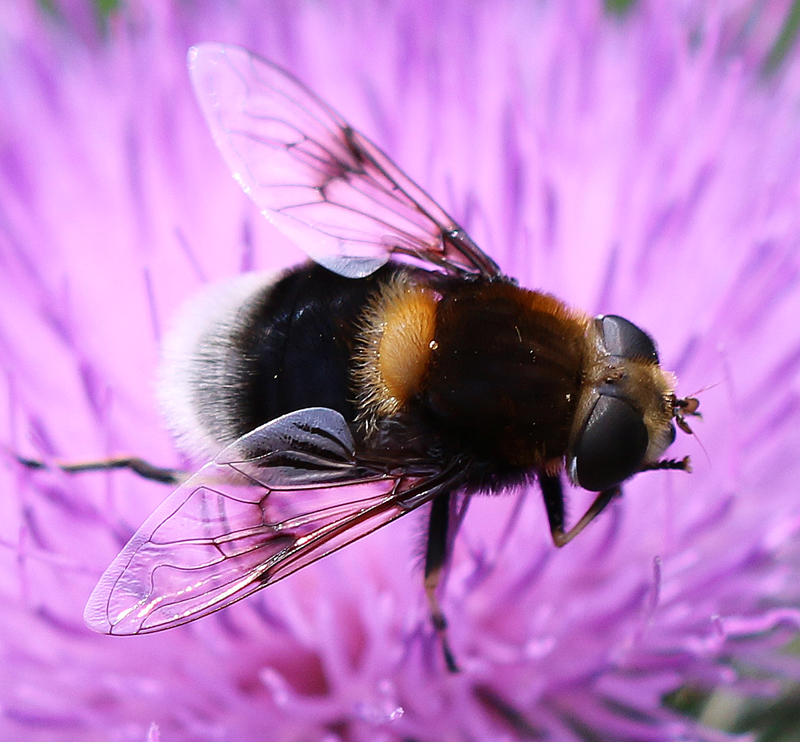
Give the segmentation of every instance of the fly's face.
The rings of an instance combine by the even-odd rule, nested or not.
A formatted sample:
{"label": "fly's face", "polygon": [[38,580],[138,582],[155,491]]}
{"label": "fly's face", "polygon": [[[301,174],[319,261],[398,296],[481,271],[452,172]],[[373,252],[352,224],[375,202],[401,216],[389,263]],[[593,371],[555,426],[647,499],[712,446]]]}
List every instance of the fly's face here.
{"label": "fly's face", "polygon": [[675,397],[672,376],[661,368],[655,344],[650,336],[628,320],[613,314],[595,318],[589,330],[590,361],[587,366],[582,393],[572,430],[567,465],[572,481],[585,489],[599,492],[616,486],[640,471],[658,467],[658,460],[675,438],[674,419],[683,429],[689,430],[683,418],[684,414],[695,414],[697,403],[695,399],[680,400]]}

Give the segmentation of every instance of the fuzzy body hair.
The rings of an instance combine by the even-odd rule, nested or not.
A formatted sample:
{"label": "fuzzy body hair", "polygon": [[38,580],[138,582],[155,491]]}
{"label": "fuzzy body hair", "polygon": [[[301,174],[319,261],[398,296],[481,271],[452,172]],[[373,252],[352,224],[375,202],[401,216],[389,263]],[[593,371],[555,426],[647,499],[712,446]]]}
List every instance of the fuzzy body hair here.
{"label": "fuzzy body hair", "polygon": [[158,396],[163,415],[181,450],[191,457],[200,459],[212,457],[235,439],[233,432],[238,426],[231,400],[235,397],[245,372],[245,362],[235,340],[242,326],[248,322],[253,307],[264,300],[281,275],[273,273],[247,273],[208,287],[184,306],[165,341],[158,384]]}

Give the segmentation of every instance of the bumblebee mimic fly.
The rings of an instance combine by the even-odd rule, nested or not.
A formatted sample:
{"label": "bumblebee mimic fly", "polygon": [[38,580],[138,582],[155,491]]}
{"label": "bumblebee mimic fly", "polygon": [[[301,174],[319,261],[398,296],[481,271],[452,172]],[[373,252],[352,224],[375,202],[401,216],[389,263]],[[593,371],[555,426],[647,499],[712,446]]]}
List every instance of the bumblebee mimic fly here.
{"label": "bumblebee mimic fly", "polygon": [[[233,174],[266,217],[314,260],[275,277],[249,273],[194,300],[167,346],[160,397],[180,443],[211,461],[180,484],[146,521],[100,579],[84,615],[91,628],[109,634],[141,634],[174,627],[217,611],[424,505],[430,505],[424,572],[432,618],[452,670],[455,666],[444,638],[445,622],[435,594],[451,548],[456,498],[536,483],[543,496],[553,540],[559,547],[571,540],[620,492],[624,481],[648,469],[688,469],[688,461],[661,458],[699,403],[676,397],[673,377],[661,368],[655,344],[648,334],[620,316],[587,317],[548,293],[521,288],[472,242],[465,231],[368,139],[289,73],[239,47],[203,43],[188,52],[192,83],[215,140]],[[570,531],[565,529],[563,480],[598,493],[591,507]],[[105,464],[132,467],[129,459]],[[161,479],[181,479],[168,470]]]}

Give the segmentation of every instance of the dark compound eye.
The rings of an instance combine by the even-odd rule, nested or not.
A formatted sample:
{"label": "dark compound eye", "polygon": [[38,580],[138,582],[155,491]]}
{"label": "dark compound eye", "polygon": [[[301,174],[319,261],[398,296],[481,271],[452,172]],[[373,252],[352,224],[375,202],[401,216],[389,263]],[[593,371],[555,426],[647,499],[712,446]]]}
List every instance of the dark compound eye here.
{"label": "dark compound eye", "polygon": [[617,356],[628,359],[635,358],[643,358],[658,363],[659,359],[655,344],[650,336],[631,322],[621,317],[614,315],[604,315],[596,319],[606,347],[610,355]]}
{"label": "dark compound eye", "polygon": [[584,429],[577,442],[574,455],[577,481],[580,486],[590,491],[601,491],[617,485],[634,474],[640,469],[648,447],[648,433],[641,414],[624,401],[616,397],[601,395],[591,413]]}

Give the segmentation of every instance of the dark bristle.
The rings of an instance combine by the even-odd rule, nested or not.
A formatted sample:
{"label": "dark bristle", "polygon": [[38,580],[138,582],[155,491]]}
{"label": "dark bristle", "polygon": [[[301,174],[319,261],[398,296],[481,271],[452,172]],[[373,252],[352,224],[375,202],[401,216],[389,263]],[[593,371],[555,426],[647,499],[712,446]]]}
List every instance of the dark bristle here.
{"label": "dark bristle", "polygon": [[664,459],[645,466],[641,471],[660,470],[680,470],[691,474],[691,464],[689,455],[681,459]]}

